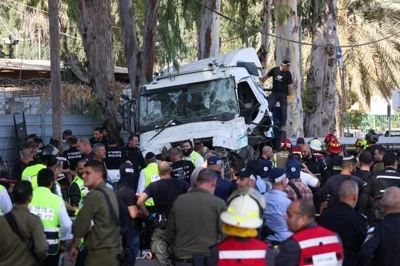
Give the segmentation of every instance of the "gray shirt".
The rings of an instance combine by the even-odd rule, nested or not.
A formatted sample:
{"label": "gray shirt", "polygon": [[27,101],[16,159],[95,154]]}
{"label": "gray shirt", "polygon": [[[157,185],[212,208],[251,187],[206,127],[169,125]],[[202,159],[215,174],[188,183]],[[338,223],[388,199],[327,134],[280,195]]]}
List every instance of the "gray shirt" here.
{"label": "gray shirt", "polygon": [[221,233],[220,213],[225,210],[226,206],[224,201],[208,192],[207,190],[199,188],[193,188],[187,193],[179,196],[174,203],[168,219],[168,224],[167,231],[168,241],[174,253],[177,258],[190,258],[195,254],[209,254],[209,247],[217,242]]}

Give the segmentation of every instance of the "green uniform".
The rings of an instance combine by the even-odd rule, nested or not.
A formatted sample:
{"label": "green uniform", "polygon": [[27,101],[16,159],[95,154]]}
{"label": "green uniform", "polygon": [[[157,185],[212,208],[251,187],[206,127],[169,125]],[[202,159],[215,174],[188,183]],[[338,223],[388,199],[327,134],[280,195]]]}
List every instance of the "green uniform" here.
{"label": "green uniform", "polygon": [[[0,265],[8,265],[19,266],[34,265],[35,260],[26,242],[22,242],[16,234],[12,230],[8,224],[5,216],[0,216],[0,223],[1,232],[0,237],[0,256],[1,258]],[[48,245],[44,233],[44,227],[39,217],[29,212],[26,207],[17,205],[13,207],[11,212],[22,234],[27,241],[32,240],[34,244],[34,251],[36,255],[42,262],[47,258]]]}
{"label": "green uniform", "polygon": [[75,237],[84,238],[85,246],[88,251],[86,265],[119,265],[117,257],[121,252],[120,231],[112,216],[110,208],[103,193],[98,189],[101,189],[106,192],[110,200],[111,204],[117,215],[119,218],[119,212],[117,199],[114,193],[102,182],[98,187],[87,194],[83,206],[78,215],[73,226],[73,230]]}
{"label": "green uniform", "polygon": [[22,179],[20,180],[26,180],[31,182],[32,186],[33,190],[34,189],[38,187],[37,180],[37,176],[39,171],[45,168],[47,168],[46,165],[42,164],[36,164],[34,165],[26,167],[22,174]]}
{"label": "green uniform", "polygon": [[[151,163],[144,169],[143,170],[145,174],[145,187],[146,187],[151,183],[156,181],[160,179],[160,177],[158,173],[158,165],[155,163]],[[154,200],[151,198],[145,202],[146,207],[147,206],[154,206]]]}
{"label": "green uniform", "polygon": [[62,198],[52,193],[49,188],[43,187],[38,187],[33,191],[33,195],[31,203],[29,204],[29,208],[30,212],[40,217],[44,226],[44,230],[49,247],[48,255],[56,255],[59,250],[60,235],[59,220],[59,213],[61,206],[63,202]]}

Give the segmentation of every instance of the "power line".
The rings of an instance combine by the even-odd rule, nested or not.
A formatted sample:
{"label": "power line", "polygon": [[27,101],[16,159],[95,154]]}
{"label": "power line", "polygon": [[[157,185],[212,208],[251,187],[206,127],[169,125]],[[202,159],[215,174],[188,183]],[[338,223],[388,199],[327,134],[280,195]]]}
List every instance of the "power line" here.
{"label": "power line", "polygon": [[377,43],[391,38],[395,36],[400,35],[400,31],[399,31],[395,33],[373,41],[362,43],[350,45],[339,46],[335,46],[319,45],[290,39],[282,37],[276,35],[263,32],[263,31],[241,23],[232,18],[229,17],[211,8],[201,2],[197,0],[192,0],[207,9],[223,18],[224,18],[238,25],[256,32],[278,39],[294,43],[299,44],[310,46],[319,47],[329,47],[352,48],[365,46]]}
{"label": "power line", "polygon": [[5,23],[2,17],[0,15],[0,19],[6,30],[10,35],[14,37],[14,35],[9,29]]}
{"label": "power line", "polygon": [[15,0],[7,0],[10,1],[17,3],[17,4],[25,6],[30,8],[31,9],[40,11],[46,13],[47,13],[49,12],[35,7],[31,6],[28,5]]}

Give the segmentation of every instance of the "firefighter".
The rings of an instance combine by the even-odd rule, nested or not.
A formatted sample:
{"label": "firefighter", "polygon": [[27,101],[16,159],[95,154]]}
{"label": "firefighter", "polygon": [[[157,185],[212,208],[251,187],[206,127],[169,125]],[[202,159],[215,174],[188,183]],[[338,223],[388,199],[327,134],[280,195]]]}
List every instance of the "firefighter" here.
{"label": "firefighter", "polygon": [[329,154],[326,159],[327,166],[330,173],[330,177],[338,174],[342,171],[342,161],[343,157],[338,154],[342,153],[342,149],[341,145],[337,139],[334,139],[329,143],[328,148]]}
{"label": "firefighter", "polygon": [[308,200],[297,200],[292,202],[288,209],[285,218],[287,222],[289,231],[294,233],[290,238],[280,244],[275,257],[275,266],[300,265],[342,265],[344,253],[339,237],[333,232],[318,225],[315,221],[315,209],[313,203]]}
{"label": "firefighter", "polygon": [[354,155],[355,158],[356,156],[357,162],[362,151],[366,149],[368,145],[367,141],[362,139],[357,139],[356,143],[355,144],[355,150],[353,155]]}
{"label": "firefighter", "polygon": [[[263,216],[265,205],[265,201],[261,194],[251,188],[250,190],[238,190],[232,194],[228,202],[229,204],[227,210],[222,213],[220,217],[222,224],[222,232],[229,237],[211,247],[210,254],[207,265],[209,266],[224,265],[228,266],[243,265],[272,265],[273,255],[272,251],[269,247],[269,243],[256,239],[258,233],[257,229],[263,225]],[[193,265],[197,265],[195,260]]]}
{"label": "firefighter", "polygon": [[322,148],[323,144],[322,143],[318,138],[313,138],[309,143],[311,149],[313,154],[316,158],[320,158],[324,159],[325,158],[323,154],[322,153]]}
{"label": "firefighter", "polygon": [[273,158],[274,167],[285,169],[286,167],[286,163],[291,152],[292,148],[292,143],[290,139],[289,139],[286,138],[281,141],[281,151],[274,153]]}
{"label": "firefighter", "polygon": [[324,142],[327,152],[326,152],[328,156],[330,153],[328,149],[329,144],[332,140],[336,139],[337,141],[337,137],[333,134],[329,134],[325,137]]}

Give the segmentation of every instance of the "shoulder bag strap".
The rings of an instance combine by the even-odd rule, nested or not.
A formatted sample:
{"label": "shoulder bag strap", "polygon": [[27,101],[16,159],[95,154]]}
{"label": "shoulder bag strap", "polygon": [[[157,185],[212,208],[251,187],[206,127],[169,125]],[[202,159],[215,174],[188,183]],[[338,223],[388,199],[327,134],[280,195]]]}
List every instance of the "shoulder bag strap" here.
{"label": "shoulder bag strap", "polygon": [[120,226],[120,222],[118,217],[116,213],[114,208],[113,208],[112,204],[108,195],[105,191],[101,189],[96,189],[101,192],[102,192],[105,197],[110,210],[112,216],[114,221],[117,226]]}
{"label": "shoulder bag strap", "polygon": [[294,183],[289,182],[288,184],[294,191],[297,197],[297,199],[302,199],[302,196],[299,190]]}

